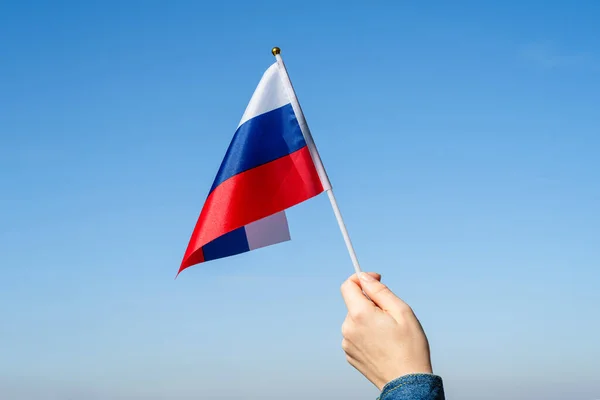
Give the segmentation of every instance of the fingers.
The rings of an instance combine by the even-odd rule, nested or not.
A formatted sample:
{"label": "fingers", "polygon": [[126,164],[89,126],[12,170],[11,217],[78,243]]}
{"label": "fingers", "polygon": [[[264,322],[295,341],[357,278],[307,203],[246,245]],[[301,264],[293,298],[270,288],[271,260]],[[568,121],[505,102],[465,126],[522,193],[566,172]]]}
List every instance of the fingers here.
{"label": "fingers", "polygon": [[376,305],[383,310],[393,315],[397,315],[398,313],[402,313],[407,309],[411,310],[408,305],[394,294],[391,291],[388,287],[380,282],[371,275],[364,273],[360,273],[360,286],[365,293],[373,302]]}
{"label": "fingers", "polygon": [[347,355],[347,359],[350,363],[350,358],[354,358],[357,354],[358,349],[352,342],[353,338],[352,338],[354,330],[352,326],[354,323],[352,319],[348,316],[342,325],[342,335],[343,337],[342,341],[341,346],[343,350]]}
{"label": "fingers", "polygon": [[[378,281],[381,281],[381,275],[375,272],[363,272],[371,276]],[[357,284],[360,285],[360,280],[357,274],[353,274],[347,279],[351,280]]]}
{"label": "fingers", "polygon": [[375,310],[374,304],[368,299],[364,295],[360,285],[356,280],[348,279],[342,284],[341,288],[342,296],[348,310],[348,314],[353,318],[359,318]]}

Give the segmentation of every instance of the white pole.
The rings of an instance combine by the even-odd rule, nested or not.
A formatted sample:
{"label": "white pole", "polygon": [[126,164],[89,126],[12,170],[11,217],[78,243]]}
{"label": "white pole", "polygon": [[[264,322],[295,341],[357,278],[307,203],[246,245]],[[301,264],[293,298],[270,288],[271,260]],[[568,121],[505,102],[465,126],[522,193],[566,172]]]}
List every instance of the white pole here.
{"label": "white pole", "polygon": [[283,61],[278,47],[274,47],[271,52],[275,57],[279,66],[284,85],[286,86],[291,102],[292,107],[297,118],[302,132],[324,189],[327,193],[329,198],[336,218],[357,275],[361,273],[361,269],[354,249],[344,222],[338,205],[332,190],[331,184],[313,139],[296,94]]}

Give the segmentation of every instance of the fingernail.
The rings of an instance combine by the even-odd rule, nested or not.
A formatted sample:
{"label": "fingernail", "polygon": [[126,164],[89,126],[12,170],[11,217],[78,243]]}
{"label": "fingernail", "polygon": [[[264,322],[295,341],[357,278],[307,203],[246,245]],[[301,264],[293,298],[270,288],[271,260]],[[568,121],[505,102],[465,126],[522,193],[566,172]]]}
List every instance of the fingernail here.
{"label": "fingernail", "polygon": [[360,275],[360,279],[366,282],[369,282],[374,281],[374,278],[368,274],[364,272],[363,271]]}

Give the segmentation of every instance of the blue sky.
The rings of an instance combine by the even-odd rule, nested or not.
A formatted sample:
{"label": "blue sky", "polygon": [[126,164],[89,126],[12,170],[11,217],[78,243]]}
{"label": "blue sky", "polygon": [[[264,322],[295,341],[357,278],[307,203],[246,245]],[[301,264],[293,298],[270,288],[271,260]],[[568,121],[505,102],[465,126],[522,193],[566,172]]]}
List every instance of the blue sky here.
{"label": "blue sky", "polygon": [[435,371],[444,377],[448,399],[589,400],[600,398],[600,245],[600,117],[597,110],[600,99],[600,4],[592,1],[569,2],[373,2],[232,2],[153,1],[59,2],[13,1],[0,4],[0,396],[3,400],[106,399],[356,399],[376,398],[377,391],[346,363],[340,347],[340,326],[346,314],[338,286],[353,270],[326,195],[290,209],[291,242],[190,268],[173,280],[199,212],[234,130],[263,71],[272,63],[271,46],[279,46],[329,174],[363,269],[381,272],[385,283],[414,307],[430,338]]}

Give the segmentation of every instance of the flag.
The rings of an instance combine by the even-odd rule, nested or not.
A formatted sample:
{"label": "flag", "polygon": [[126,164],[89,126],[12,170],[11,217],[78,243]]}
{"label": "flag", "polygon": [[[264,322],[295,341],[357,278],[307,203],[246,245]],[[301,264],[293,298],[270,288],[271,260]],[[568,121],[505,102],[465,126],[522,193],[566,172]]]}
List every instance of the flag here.
{"label": "flag", "polygon": [[263,75],[240,121],[215,178],[192,234],[178,273],[191,266],[208,261],[230,256],[290,240],[289,230],[285,210],[317,195],[330,188],[328,181],[285,68],[279,57],[277,62],[271,65]]}

